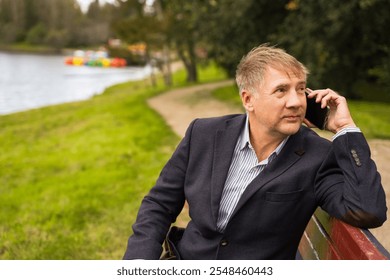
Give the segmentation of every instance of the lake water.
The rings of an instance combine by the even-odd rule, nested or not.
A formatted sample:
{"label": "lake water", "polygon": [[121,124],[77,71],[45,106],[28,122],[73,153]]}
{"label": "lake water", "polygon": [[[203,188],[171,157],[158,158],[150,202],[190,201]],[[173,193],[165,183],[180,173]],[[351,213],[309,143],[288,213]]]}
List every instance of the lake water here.
{"label": "lake water", "polygon": [[131,80],[140,80],[150,75],[151,67],[100,68],[102,67],[74,66],[65,65],[64,60],[65,56],[54,56],[2,53],[0,51],[0,114],[6,114],[55,104],[88,99],[94,95],[102,93],[107,87],[115,84]]}

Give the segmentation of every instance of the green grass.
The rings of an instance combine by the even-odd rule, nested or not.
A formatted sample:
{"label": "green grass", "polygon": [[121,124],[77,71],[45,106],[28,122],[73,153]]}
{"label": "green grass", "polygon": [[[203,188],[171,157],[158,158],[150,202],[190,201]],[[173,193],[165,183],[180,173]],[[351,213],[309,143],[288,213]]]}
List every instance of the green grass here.
{"label": "green grass", "polygon": [[212,92],[212,96],[224,102],[226,102],[232,104],[236,106],[241,106],[242,108],[242,103],[239,94],[238,89],[236,85],[231,85],[233,86],[228,86],[219,88],[215,90]]}
{"label": "green grass", "polygon": [[[53,106],[4,116],[0,116],[0,145],[2,149],[0,156],[0,259],[120,259],[123,254],[141,199],[154,183],[162,167],[170,156],[179,139],[164,122],[161,117],[147,106],[147,99],[167,89],[160,80],[156,88],[151,88],[148,81],[125,83],[111,87],[102,94],[86,101]],[[224,78],[223,74],[219,74],[210,67],[200,71],[200,81],[206,81]],[[174,78],[175,85],[185,85],[183,71],[179,71]]]}
{"label": "green grass", "polygon": [[377,103],[373,102],[353,101],[349,101],[349,107],[354,119],[356,123],[361,129],[367,138],[371,138],[390,139],[390,103]]}
{"label": "green grass", "polygon": [[[367,138],[371,138],[390,139],[390,103],[380,103],[360,101],[348,101],[349,106],[350,110],[355,122],[363,132]],[[242,106],[238,93],[237,87],[235,86],[231,86],[220,88],[212,92],[212,95],[216,98],[225,102],[228,102],[237,106]]]}

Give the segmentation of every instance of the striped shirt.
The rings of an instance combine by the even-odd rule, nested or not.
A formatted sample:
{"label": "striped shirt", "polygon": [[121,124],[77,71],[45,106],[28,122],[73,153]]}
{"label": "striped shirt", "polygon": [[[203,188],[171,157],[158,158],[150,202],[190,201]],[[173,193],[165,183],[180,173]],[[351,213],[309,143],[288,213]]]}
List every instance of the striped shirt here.
{"label": "striped shirt", "polygon": [[[217,229],[220,233],[224,231],[242,194],[253,179],[259,175],[267,165],[269,163],[279,154],[289,137],[285,138],[279,145],[270,155],[268,158],[260,162],[259,163],[255,152],[250,142],[248,116],[247,117],[245,126],[237,141],[232,160],[222,194],[217,224]],[[338,137],[347,133],[361,133],[360,129],[356,127],[348,127],[343,129],[333,136],[332,141]]]}
{"label": "striped shirt", "polygon": [[283,140],[276,149],[272,152],[268,158],[260,162],[259,162],[255,152],[250,142],[248,117],[247,117],[245,126],[237,141],[233,155],[232,163],[231,163],[222,194],[217,223],[217,229],[219,232],[223,232],[241,196],[252,180],[260,174],[267,165],[269,163],[278,155],[284,146],[288,139],[288,137]]}
{"label": "striped shirt", "polygon": [[361,130],[357,127],[347,127],[341,130],[332,137],[332,141],[333,141],[340,136],[345,134],[348,133],[356,132],[357,133],[361,133]]}

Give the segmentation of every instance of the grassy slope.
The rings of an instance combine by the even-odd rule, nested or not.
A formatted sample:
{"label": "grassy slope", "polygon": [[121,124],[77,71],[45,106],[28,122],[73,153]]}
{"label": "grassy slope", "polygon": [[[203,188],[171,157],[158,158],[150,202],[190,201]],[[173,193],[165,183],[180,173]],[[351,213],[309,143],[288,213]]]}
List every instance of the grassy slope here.
{"label": "grassy slope", "polygon": [[[160,84],[157,88],[150,87],[146,81],[133,83],[124,83],[107,89],[104,94],[85,101],[47,107],[40,109],[0,117],[0,145],[3,149],[0,158],[0,259],[120,259],[123,255],[128,237],[141,199],[153,184],[162,167],[171,154],[179,139],[166,125],[164,121],[146,105],[146,99],[167,89]],[[201,81],[225,78],[213,68],[208,68],[200,72]],[[184,72],[179,72],[175,77],[175,85],[184,85]]]}

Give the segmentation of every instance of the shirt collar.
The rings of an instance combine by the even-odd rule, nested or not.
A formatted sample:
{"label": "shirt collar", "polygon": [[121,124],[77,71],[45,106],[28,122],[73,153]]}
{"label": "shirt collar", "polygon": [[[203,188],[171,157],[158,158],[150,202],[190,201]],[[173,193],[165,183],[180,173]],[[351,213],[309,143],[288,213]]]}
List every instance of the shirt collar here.
{"label": "shirt collar", "polygon": [[246,115],[246,119],[244,129],[241,133],[239,140],[240,142],[240,150],[244,149],[247,145],[250,147],[252,147],[250,142],[249,131],[249,117],[250,116]]}
{"label": "shirt collar", "polygon": [[[252,149],[252,146],[250,141],[249,130],[249,117],[247,113],[246,118],[244,129],[241,133],[239,140],[240,142],[240,150],[241,150],[248,146],[248,147]],[[275,153],[277,155],[278,155],[286,143],[289,138],[289,136],[287,136],[278,146],[271,154],[270,156]]]}

